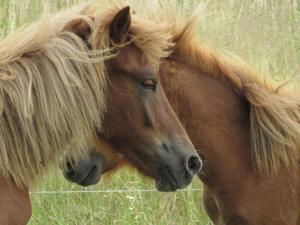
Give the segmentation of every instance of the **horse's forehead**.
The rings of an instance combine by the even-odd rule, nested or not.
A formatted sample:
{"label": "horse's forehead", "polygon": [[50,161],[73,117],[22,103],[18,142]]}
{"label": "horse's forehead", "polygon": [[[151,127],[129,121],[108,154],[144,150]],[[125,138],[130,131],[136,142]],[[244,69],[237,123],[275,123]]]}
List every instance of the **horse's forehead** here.
{"label": "horse's forehead", "polygon": [[132,45],[130,45],[120,49],[120,53],[116,59],[116,63],[118,67],[124,71],[128,72],[128,73],[145,71],[146,70],[150,70],[150,67],[144,54],[141,50],[136,47]]}

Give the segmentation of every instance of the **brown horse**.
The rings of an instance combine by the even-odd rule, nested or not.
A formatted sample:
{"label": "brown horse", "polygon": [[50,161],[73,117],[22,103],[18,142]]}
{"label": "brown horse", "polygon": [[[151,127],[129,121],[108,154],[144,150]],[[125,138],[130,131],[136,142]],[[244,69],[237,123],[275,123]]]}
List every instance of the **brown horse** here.
{"label": "brown horse", "polygon": [[[59,14],[52,19],[30,27],[10,37],[0,45],[1,101],[3,111],[0,125],[1,155],[0,171],[4,178],[1,191],[7,193],[6,202],[1,202],[2,209],[0,221],[4,224],[26,224],[31,212],[27,189],[31,187],[37,177],[62,155],[62,150],[67,149],[74,161],[86,147],[86,140],[94,136],[95,127],[105,133],[104,139],[116,147],[143,173],[154,178],[158,189],[162,191],[173,191],[188,185],[201,168],[201,162],[191,142],[167,100],[157,77],[157,70],[160,59],[169,55],[171,45],[169,27],[145,22],[131,16],[129,6],[121,9],[114,6],[109,9],[101,10],[94,5],[88,6]],[[104,89],[107,96],[106,112],[102,115],[104,104]],[[23,210],[24,217],[15,217]],[[14,199],[15,204],[9,203],[9,199]],[[100,117],[105,122],[100,126]],[[76,152],[73,146],[80,147]]]}
{"label": "brown horse", "polygon": [[[282,88],[276,88],[264,81],[260,81],[257,74],[245,64],[237,60],[224,56],[212,50],[198,40],[195,35],[197,18],[197,11],[193,19],[182,25],[177,21],[173,30],[173,39],[175,43],[175,50],[170,56],[161,61],[159,74],[160,79],[169,101],[188,133],[199,154],[204,160],[203,172],[199,176],[204,185],[203,199],[206,211],[215,225],[300,225],[300,184],[299,167],[300,127],[299,123],[300,109],[300,99]],[[103,167],[104,171],[124,160],[114,153],[117,149],[109,148],[101,143],[99,138],[94,150],[98,156],[104,158]],[[94,181],[99,180],[100,174],[84,173],[80,161],[75,168],[71,168],[65,175],[71,178],[79,175]],[[86,172],[91,170],[86,160],[85,166]],[[171,21],[176,21],[177,17],[173,17]],[[111,154],[106,159],[107,151]],[[109,167],[106,161],[111,161]],[[79,183],[76,179],[72,180]]]}

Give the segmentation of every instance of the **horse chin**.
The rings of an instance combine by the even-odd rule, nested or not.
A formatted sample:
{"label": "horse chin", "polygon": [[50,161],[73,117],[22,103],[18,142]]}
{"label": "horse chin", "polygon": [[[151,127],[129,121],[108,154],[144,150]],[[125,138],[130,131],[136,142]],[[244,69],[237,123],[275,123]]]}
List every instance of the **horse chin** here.
{"label": "horse chin", "polygon": [[155,185],[157,190],[161,192],[173,192],[177,191],[178,187],[178,186],[177,182],[173,178],[173,176],[172,176],[163,169],[159,171],[158,175],[155,180]]}
{"label": "horse chin", "polygon": [[94,165],[93,166],[85,167],[83,168],[85,169],[80,169],[76,168],[76,169],[71,168],[67,171],[63,171],[63,176],[69,181],[77,184],[83,186],[88,186],[97,184],[100,181],[101,177],[100,168]]}
{"label": "horse chin", "polygon": [[178,190],[178,189],[182,189],[188,186],[193,178],[194,177],[186,173],[182,174],[180,174],[180,172],[176,170],[177,171],[172,170],[169,166],[165,166],[159,170],[159,176],[155,179],[156,181],[155,185],[156,185],[157,190],[163,192],[174,192]]}
{"label": "horse chin", "polygon": [[177,191],[178,187],[176,185],[168,183],[169,182],[163,182],[160,180],[156,180],[156,181],[155,185],[157,190],[161,192],[173,192]]}

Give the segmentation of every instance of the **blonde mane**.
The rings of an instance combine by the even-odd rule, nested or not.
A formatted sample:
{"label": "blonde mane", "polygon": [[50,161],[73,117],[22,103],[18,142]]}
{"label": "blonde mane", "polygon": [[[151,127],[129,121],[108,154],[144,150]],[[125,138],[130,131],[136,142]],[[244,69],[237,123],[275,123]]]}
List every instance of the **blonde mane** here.
{"label": "blonde mane", "polygon": [[102,113],[105,109],[105,98],[106,76],[104,71],[99,70],[105,59],[98,57],[92,60],[85,43],[76,35],[63,29],[70,21],[78,18],[83,19],[88,23],[92,23],[88,17],[79,14],[85,7],[80,7],[64,13],[58,14],[51,19],[43,19],[38,22],[13,33],[0,43],[0,141],[1,145],[0,158],[0,174],[13,180],[18,186],[29,187],[33,185],[38,177],[44,173],[50,165],[57,162],[58,158],[69,145],[76,146],[72,148],[74,157],[81,154],[86,148],[86,140],[94,134],[95,127],[100,129]]}
{"label": "blonde mane", "polygon": [[[259,79],[259,74],[240,60],[234,57],[225,56],[212,49],[205,44],[199,41],[197,35],[198,21],[202,14],[203,6],[201,5],[196,9],[188,21],[184,20],[173,8],[171,10],[166,4],[162,4],[161,11],[169,11],[167,20],[173,21],[172,35],[175,46],[174,54],[182,56],[186,62],[198,68],[205,74],[216,76],[221,80],[230,84],[237,94],[245,97],[250,106],[250,140],[253,165],[254,169],[261,175],[273,174],[277,172],[282,166],[289,167],[297,165],[300,153],[299,149],[300,145],[300,127],[299,123],[300,113],[300,97],[291,96],[292,93],[284,92],[280,86],[280,90],[272,85],[268,81]],[[162,15],[161,19],[166,18]]]}

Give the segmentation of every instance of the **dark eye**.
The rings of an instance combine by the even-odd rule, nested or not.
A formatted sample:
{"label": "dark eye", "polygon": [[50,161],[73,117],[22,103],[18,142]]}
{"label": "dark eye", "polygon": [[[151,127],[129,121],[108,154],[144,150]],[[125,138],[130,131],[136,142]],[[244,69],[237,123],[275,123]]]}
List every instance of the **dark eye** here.
{"label": "dark eye", "polygon": [[150,78],[147,78],[143,80],[141,84],[142,84],[143,88],[148,89],[150,89],[155,90],[156,88],[156,82],[155,80]]}

